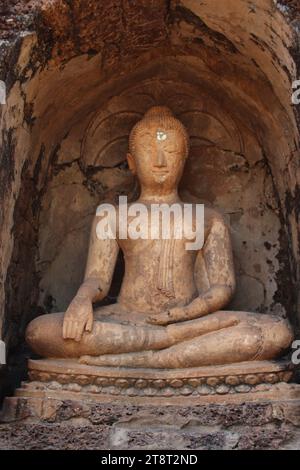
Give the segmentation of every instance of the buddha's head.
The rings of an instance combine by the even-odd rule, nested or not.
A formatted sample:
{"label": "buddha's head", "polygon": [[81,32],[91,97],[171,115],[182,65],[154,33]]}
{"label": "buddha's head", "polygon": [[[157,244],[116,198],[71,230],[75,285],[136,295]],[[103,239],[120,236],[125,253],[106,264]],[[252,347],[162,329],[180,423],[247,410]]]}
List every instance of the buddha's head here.
{"label": "buddha's head", "polygon": [[127,156],[129,167],[134,174],[136,174],[142,186],[153,189],[158,188],[168,190],[176,188],[181,178],[189,149],[189,139],[187,131],[181,122],[176,119],[169,108],[161,106],[155,106],[148,110],[143,117],[132,129],[129,140],[129,153]]}

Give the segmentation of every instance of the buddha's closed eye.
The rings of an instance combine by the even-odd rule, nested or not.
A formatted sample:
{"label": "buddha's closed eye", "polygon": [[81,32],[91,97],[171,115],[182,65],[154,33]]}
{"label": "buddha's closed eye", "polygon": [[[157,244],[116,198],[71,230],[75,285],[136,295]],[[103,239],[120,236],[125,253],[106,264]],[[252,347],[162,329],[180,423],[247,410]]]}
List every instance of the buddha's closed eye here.
{"label": "buddha's closed eye", "polygon": [[166,148],[165,150],[164,148],[164,152],[169,155],[174,155],[178,153],[178,149],[176,148],[170,149]]}

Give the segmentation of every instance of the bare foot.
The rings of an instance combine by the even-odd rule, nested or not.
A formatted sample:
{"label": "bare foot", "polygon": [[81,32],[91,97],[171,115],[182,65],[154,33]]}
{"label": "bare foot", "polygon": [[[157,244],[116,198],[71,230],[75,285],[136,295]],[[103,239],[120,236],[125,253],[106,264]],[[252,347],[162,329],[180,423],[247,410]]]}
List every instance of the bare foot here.
{"label": "bare foot", "polygon": [[81,364],[91,365],[102,366],[117,366],[119,361],[119,356],[117,355],[111,355],[107,354],[109,355],[97,356],[93,356],[85,355],[80,357],[78,361]]}
{"label": "bare foot", "polygon": [[84,355],[86,356],[81,356],[78,360],[79,363],[82,364],[89,364],[89,360],[91,357],[92,356]]}

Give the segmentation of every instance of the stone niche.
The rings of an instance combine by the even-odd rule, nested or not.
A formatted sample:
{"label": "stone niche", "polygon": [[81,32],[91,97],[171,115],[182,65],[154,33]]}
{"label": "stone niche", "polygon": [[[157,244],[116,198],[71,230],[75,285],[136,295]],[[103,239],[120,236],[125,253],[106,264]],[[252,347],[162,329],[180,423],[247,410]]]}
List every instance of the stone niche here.
{"label": "stone niche", "polygon": [[183,62],[181,66],[172,58],[160,59],[146,69],[137,79],[125,81],[125,89],[105,102],[97,109],[74,124],[59,145],[55,159],[55,170],[42,198],[36,264],[40,278],[39,305],[46,310],[59,311],[64,310],[76,292],[83,276],[87,251],[90,224],[100,200],[117,200],[119,194],[127,194],[132,200],[138,190],[125,162],[130,129],[151,105],[162,103],[170,107],[187,128],[191,137],[191,148],[181,186],[182,198],[187,201],[192,200],[215,206],[223,212],[231,228],[237,277],[237,292],[231,308],[263,312],[272,311],[284,316],[290,308],[286,294],[280,298],[278,294],[279,286],[290,267],[281,261],[282,238],[279,202],[261,141],[260,130],[243,103],[232,103],[223,90],[216,90],[216,83],[206,84],[202,76],[194,77],[194,71]]}
{"label": "stone niche", "polygon": [[[27,354],[23,338],[25,326],[34,316],[44,313],[65,310],[82,280],[86,259],[91,219],[101,201],[116,201],[119,195],[127,195],[132,200],[137,197],[139,189],[126,164],[128,136],[132,127],[148,108],[156,104],[167,105],[186,126],[191,137],[191,148],[180,190],[184,200],[203,202],[219,209],[228,221],[232,235],[237,281],[237,292],[230,308],[272,313],[289,317],[297,330],[299,238],[298,232],[299,190],[299,133],[296,107],[291,104],[292,81],[297,78],[297,16],[285,4],[266,0],[231,0],[203,2],[187,0],[169,2],[162,0],[132,2],[90,1],[43,0],[11,2],[2,18],[6,28],[2,31],[0,77],[7,84],[7,105],[0,107],[2,156],[0,174],[1,225],[0,302],[0,331],[8,346],[10,368]],[[120,257],[108,301],[116,299],[123,271],[123,262]]]}

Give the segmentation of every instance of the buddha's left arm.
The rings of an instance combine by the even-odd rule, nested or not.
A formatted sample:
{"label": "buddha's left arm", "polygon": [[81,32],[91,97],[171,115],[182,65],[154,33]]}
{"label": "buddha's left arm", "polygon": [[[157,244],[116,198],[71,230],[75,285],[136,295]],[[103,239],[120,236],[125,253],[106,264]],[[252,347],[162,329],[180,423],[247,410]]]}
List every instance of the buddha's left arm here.
{"label": "buddha's left arm", "polygon": [[[213,217],[210,231],[203,249],[203,255],[207,276],[209,283],[209,289],[186,307],[190,315],[200,316],[214,312],[223,308],[230,302],[235,290],[235,279],[233,259],[231,243],[229,230],[221,216]],[[197,315],[197,309],[201,315]]]}
{"label": "buddha's left arm", "polygon": [[229,230],[221,216],[215,216],[212,220],[210,230],[204,246],[202,253],[209,283],[209,289],[200,295],[188,305],[184,307],[176,307],[156,317],[151,317],[151,323],[161,324],[162,325],[179,321],[183,321],[198,318],[221,309],[225,307],[232,298],[235,288],[235,280],[233,260]]}

